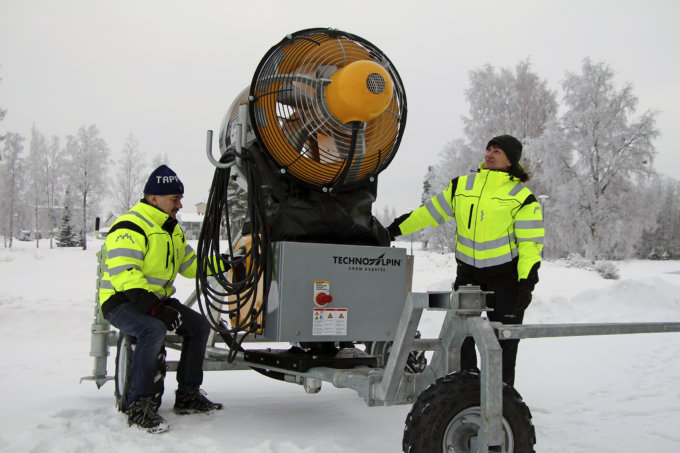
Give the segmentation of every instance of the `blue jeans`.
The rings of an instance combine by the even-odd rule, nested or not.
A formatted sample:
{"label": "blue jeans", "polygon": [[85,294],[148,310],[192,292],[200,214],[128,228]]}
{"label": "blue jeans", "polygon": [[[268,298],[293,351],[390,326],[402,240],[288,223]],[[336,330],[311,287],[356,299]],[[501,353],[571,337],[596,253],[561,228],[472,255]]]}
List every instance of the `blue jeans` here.
{"label": "blue jeans", "polygon": [[[157,357],[164,343],[167,329],[163,322],[149,315],[141,313],[130,303],[123,303],[111,310],[106,316],[107,321],[117,328],[123,333],[136,338],[136,346],[132,357],[129,378],[129,388],[128,403],[143,397],[153,396],[153,387],[157,364]],[[183,391],[193,390],[200,386],[203,380],[203,362],[210,329],[208,322],[202,315],[185,306],[175,299],[168,299],[165,304],[180,312],[182,319],[182,324],[176,333],[183,338],[181,352],[177,372],[178,390]]]}

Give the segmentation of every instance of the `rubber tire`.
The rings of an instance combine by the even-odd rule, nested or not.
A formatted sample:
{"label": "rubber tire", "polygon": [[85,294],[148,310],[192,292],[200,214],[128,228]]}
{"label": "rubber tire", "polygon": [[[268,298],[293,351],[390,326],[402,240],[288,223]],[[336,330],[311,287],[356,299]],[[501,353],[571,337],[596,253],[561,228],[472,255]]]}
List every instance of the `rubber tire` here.
{"label": "rubber tire", "polygon": [[[126,413],[128,409],[128,404],[127,397],[129,393],[129,376],[132,356],[135,346],[135,338],[120,333],[117,346],[114,381],[115,385],[114,394],[116,406],[120,412]],[[154,383],[154,401],[156,408],[160,408],[163,392],[164,394],[164,381],[167,369],[166,362],[166,350],[164,345],[158,355],[157,372]]]}
{"label": "rubber tire", "polygon": [[[480,373],[469,371],[463,371],[440,378],[421,393],[412,407],[406,419],[402,448],[405,453],[469,453],[469,445],[445,447],[444,442],[450,423],[454,429],[463,415],[479,413],[480,407]],[[503,424],[507,442],[503,453],[535,453],[534,447],[536,439],[531,413],[519,394],[513,387],[503,383]],[[467,444],[472,436],[478,432],[479,424],[468,422],[474,417],[468,417],[467,429],[454,430],[460,443]],[[468,427],[473,426],[472,432]]]}

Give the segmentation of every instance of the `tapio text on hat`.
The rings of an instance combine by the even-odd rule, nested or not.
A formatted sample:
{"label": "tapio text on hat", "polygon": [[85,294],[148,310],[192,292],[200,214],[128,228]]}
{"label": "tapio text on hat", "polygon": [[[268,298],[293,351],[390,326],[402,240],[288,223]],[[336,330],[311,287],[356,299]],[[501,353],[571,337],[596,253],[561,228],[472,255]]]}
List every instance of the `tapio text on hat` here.
{"label": "tapio text on hat", "polygon": [[181,182],[177,176],[156,176],[157,184],[170,184],[174,182],[179,183]]}

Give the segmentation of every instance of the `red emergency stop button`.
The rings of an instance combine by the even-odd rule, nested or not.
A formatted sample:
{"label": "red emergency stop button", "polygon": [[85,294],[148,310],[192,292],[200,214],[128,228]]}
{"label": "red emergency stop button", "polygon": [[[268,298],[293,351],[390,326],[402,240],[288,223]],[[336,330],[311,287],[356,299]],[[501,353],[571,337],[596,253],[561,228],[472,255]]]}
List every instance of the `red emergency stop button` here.
{"label": "red emergency stop button", "polygon": [[322,306],[332,302],[333,299],[331,295],[324,292],[320,292],[316,294],[315,302],[319,305]]}

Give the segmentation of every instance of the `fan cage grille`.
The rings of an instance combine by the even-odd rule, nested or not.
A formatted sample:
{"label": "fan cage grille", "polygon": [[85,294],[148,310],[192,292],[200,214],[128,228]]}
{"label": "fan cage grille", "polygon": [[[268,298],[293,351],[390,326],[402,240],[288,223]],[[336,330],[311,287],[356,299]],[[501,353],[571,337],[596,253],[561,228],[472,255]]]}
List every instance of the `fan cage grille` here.
{"label": "fan cage grille", "polygon": [[[319,188],[337,188],[351,185],[378,174],[389,164],[397,150],[402,136],[406,117],[406,99],[399,75],[389,60],[381,51],[365,40],[342,32],[318,29],[304,31],[291,35],[272,48],[262,60],[251,82],[250,116],[258,140],[267,153],[290,176],[306,184]],[[359,123],[341,124],[329,111],[325,101],[324,91],[332,74],[350,63],[361,60],[371,60],[385,68],[394,84],[393,96],[386,110],[378,117],[370,121]],[[380,74],[371,74],[367,81],[367,89],[381,91],[385,88],[385,81]]]}

